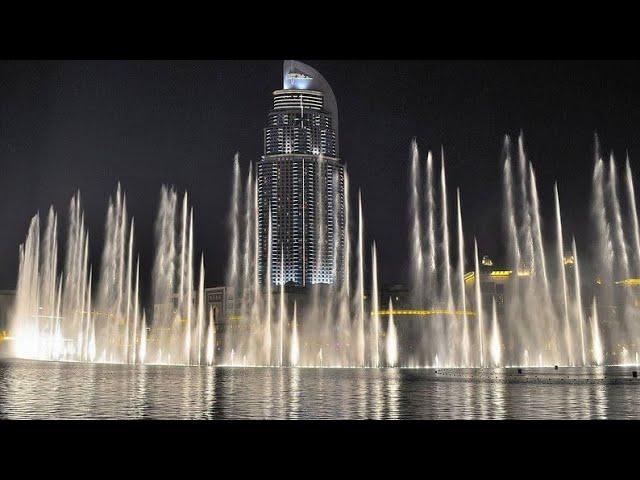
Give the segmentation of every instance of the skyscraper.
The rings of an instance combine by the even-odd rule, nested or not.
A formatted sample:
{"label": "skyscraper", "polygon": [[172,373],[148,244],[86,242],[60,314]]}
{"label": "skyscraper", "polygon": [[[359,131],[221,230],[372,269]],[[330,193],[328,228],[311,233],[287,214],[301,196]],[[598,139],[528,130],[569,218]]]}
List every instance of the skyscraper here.
{"label": "skyscraper", "polygon": [[[330,86],[318,71],[307,65],[296,61],[285,61],[283,71],[283,88],[273,92],[273,104],[264,133],[264,155],[258,163],[258,213],[260,278],[263,285],[269,278],[272,284],[292,283],[298,286],[307,286],[315,284],[333,284],[341,277],[344,242],[345,210],[344,206],[345,184],[344,167],[339,158],[338,127],[338,113],[335,97]],[[270,259],[271,266],[270,275],[267,267]],[[271,251],[269,258],[269,238]]]}

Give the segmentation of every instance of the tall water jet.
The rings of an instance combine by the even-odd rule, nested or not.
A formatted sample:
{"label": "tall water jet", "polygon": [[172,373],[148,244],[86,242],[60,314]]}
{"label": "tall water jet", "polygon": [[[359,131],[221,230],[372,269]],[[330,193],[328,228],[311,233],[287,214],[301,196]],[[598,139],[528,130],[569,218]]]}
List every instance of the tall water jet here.
{"label": "tall water jet", "polygon": [[[157,362],[163,363],[162,351],[169,352],[176,347],[173,332],[177,333],[173,309],[170,307],[174,293],[176,244],[175,235],[176,208],[177,196],[175,190],[163,186],[161,190],[159,207],[155,225],[155,254],[152,275],[152,302],[154,306],[153,321],[153,339],[157,347]],[[186,260],[186,194],[183,209],[180,274],[178,309],[182,307],[184,295],[184,267]]]}
{"label": "tall water jet", "polygon": [[562,292],[562,301],[564,325],[564,332],[566,348],[567,364],[571,366],[574,364],[572,338],[569,316],[567,285],[564,257],[563,237],[559,197],[557,183],[554,183],[554,190],[555,207],[556,221],[557,247],[557,264],[561,280]]}
{"label": "tall water jet", "polygon": [[266,365],[271,365],[271,356],[272,342],[271,331],[272,299],[272,244],[273,240],[272,233],[272,215],[271,206],[269,205],[268,211],[269,215],[268,219],[267,250],[266,281],[266,314],[264,322],[263,333],[264,331],[263,344],[264,354]]}
{"label": "tall water jet", "polygon": [[444,279],[443,292],[443,296],[446,302],[448,309],[452,309],[453,305],[450,258],[450,241],[448,219],[448,205],[445,168],[444,152],[442,150],[441,155],[441,214],[442,236],[443,262]]}
{"label": "tall water jet", "polygon": [[[333,191],[321,192],[305,207],[324,210],[317,214],[338,232],[328,247],[322,233],[317,239],[320,250],[304,252],[316,279],[337,278],[336,288],[321,287],[315,305],[288,312],[285,286],[290,276],[284,257],[288,244],[280,240],[277,226],[278,210],[269,211],[268,239],[261,239],[258,223],[258,187],[250,167],[245,192],[239,180],[240,170],[234,164],[234,187],[232,212],[230,275],[234,277],[225,290],[225,313],[234,323],[221,343],[225,363],[233,350],[232,365],[304,365],[377,366],[386,364],[395,347],[395,364],[465,366],[566,363],[571,364],[603,363],[610,354],[616,364],[633,361],[635,353],[635,273],[640,268],[638,223],[632,174],[628,160],[625,166],[625,192],[618,192],[616,167],[612,156],[607,167],[598,156],[594,170],[594,212],[597,235],[595,294],[601,311],[596,310],[595,296],[591,316],[581,301],[591,287],[583,283],[575,239],[565,253],[558,189],[555,185],[555,216],[550,233],[554,246],[548,271],[537,187],[532,164],[527,162],[521,136],[518,145],[518,165],[512,173],[509,154],[504,169],[507,266],[492,271],[489,259],[480,262],[478,243],[474,242],[473,271],[465,275],[464,229],[459,188],[456,192],[457,253],[452,250],[448,205],[445,165],[434,183],[431,154],[420,166],[416,146],[412,145],[410,241],[417,254],[412,293],[422,296],[422,303],[407,313],[428,318],[423,322],[408,320],[398,333],[391,311],[391,323],[380,325],[377,244],[371,246],[371,313],[364,312],[365,259],[362,197],[358,196],[358,225],[356,253],[351,266],[348,199],[345,203],[344,230],[341,224],[343,212],[327,211],[322,195],[338,195],[339,180],[334,171]],[[39,359],[141,363],[152,362],[188,364],[216,363],[215,329],[211,309],[205,309],[203,259],[194,285],[194,217],[186,192],[179,203],[175,189],[163,188],[156,226],[156,250],[152,275],[152,308],[146,317],[140,304],[140,262],[134,265],[135,225],[127,213],[127,198],[119,186],[108,207],[101,269],[92,269],[89,253],[89,237],[78,194],[72,198],[64,261],[58,261],[57,216],[51,208],[47,217],[34,216],[21,249],[15,313],[10,328],[19,355]],[[260,252],[268,255],[268,269],[257,260]],[[331,174],[327,163],[313,175]],[[344,176],[344,193],[348,197],[348,175]],[[320,260],[331,256],[331,270]],[[483,294],[495,296],[488,306]],[[419,345],[404,348],[416,338]]]}
{"label": "tall water jet", "polygon": [[[436,244],[436,228],[435,214],[436,206],[434,188],[433,159],[432,151],[428,151],[426,165],[425,202],[426,215],[425,248],[425,266],[424,279],[417,284],[417,288],[421,291],[424,299],[423,303],[417,306],[429,308],[437,304],[440,293],[440,286],[438,282],[438,270]],[[441,344],[443,335],[443,326],[441,318],[435,317],[424,330],[418,333],[424,355],[417,355],[413,361],[429,363]]]}
{"label": "tall water jet", "polygon": [[[126,301],[125,328],[124,351],[124,358],[126,362],[130,361],[130,347],[131,337],[135,328],[136,319],[131,319],[133,304],[132,300],[133,250],[134,221],[132,217],[129,232],[126,280]],[[131,350],[135,351],[135,343],[134,346]],[[90,312],[90,307],[87,311]]]}
{"label": "tall water jet", "polygon": [[533,247],[533,261],[531,267],[531,275],[534,282],[534,297],[531,302],[541,302],[542,312],[541,318],[542,322],[538,322],[537,330],[541,331],[539,336],[539,340],[544,349],[549,350],[547,361],[555,364],[559,363],[559,355],[555,347],[557,343],[557,335],[561,328],[552,295],[552,286],[547,270],[547,260],[542,233],[540,210],[540,205],[535,174],[532,164],[529,162],[529,184],[531,200],[531,208],[530,212],[532,221]]}
{"label": "tall water jet", "polygon": [[520,247],[515,214],[515,209],[513,195],[513,180],[510,149],[510,139],[506,135],[503,149],[505,158],[503,171],[505,203],[505,219],[507,230],[507,239],[508,263],[518,270],[520,268],[521,256],[521,251]]}
{"label": "tall water jet", "polygon": [[[60,326],[60,341],[63,342],[61,359],[68,360],[79,360],[83,341],[82,330],[85,320],[85,307],[87,286],[88,264],[88,233],[85,228],[84,215],[81,208],[80,194],[78,191],[71,201],[69,211],[69,227],[67,237],[67,246],[66,250]],[[107,331],[111,328],[110,322]],[[109,311],[113,308],[110,304]]]}
{"label": "tall water jet", "polygon": [[[181,214],[178,218],[177,205],[177,194],[175,189],[162,186],[160,201],[155,227],[156,239],[156,253],[154,259],[152,279],[152,291],[153,313],[151,336],[148,344],[154,348],[150,353],[154,362],[165,363],[191,364],[194,359],[199,358],[195,351],[200,340],[199,336],[198,311],[203,311],[202,305],[196,305],[196,312],[194,316],[194,300],[199,303],[198,296],[194,299],[194,290],[198,290],[198,295],[202,297],[199,286],[194,285],[193,239],[194,233],[193,209],[189,207],[186,192],[183,198]],[[180,252],[178,252],[176,239],[179,239]]]}
{"label": "tall water jet", "polygon": [[379,302],[378,281],[377,258],[376,244],[374,240],[372,247],[372,280],[371,303],[372,315],[371,313],[372,325],[372,337],[371,342],[372,362],[372,366],[379,367],[380,363],[379,348],[380,325]]}
{"label": "tall water jet", "polygon": [[[519,271],[521,267],[521,250],[518,232],[518,227],[515,210],[516,210],[514,195],[514,180],[512,171],[511,152],[511,145],[509,136],[505,136],[502,154],[504,158],[503,169],[504,225],[505,229],[506,257],[507,263],[512,270]],[[513,351],[520,351],[522,347],[521,342],[523,327],[520,318],[522,314],[519,310],[517,305],[507,304],[505,310],[505,324],[507,337]],[[505,286],[506,294],[512,298],[520,297],[519,281],[517,279]]]}
{"label": "tall water jet", "polygon": [[411,143],[410,198],[411,238],[411,244],[412,260],[411,264],[412,274],[412,284],[414,288],[413,294],[416,302],[421,305],[423,298],[422,284],[423,280],[423,250],[422,239],[420,206],[419,201],[419,157],[416,139],[414,138]]}
{"label": "tall water jet", "polygon": [[584,324],[584,316],[582,302],[582,297],[581,293],[582,289],[579,265],[575,237],[572,240],[572,249],[574,261],[575,291],[576,299],[575,297],[576,311],[576,315],[578,323],[578,330],[580,335],[581,357],[581,361],[583,366],[587,364],[586,355]]}
{"label": "tall water jet", "polygon": [[139,329],[143,327],[140,324],[139,307],[139,291],[140,269],[140,264],[139,257],[137,257],[136,262],[135,284],[134,289],[134,298],[133,311],[134,323],[131,360],[130,361],[135,364],[139,356],[139,350],[136,345],[142,340],[137,337],[143,333]]}
{"label": "tall water jet", "polygon": [[393,310],[393,303],[390,298],[388,310],[389,316],[386,340],[386,351],[387,367],[396,367],[398,362],[398,342]]}
{"label": "tall water jet", "polygon": [[[611,305],[614,300],[614,294],[612,287],[614,276],[615,255],[611,229],[607,216],[604,185],[604,164],[599,154],[599,146],[596,136],[595,149],[595,162],[592,183],[592,214],[595,226],[597,240],[594,244],[593,256],[595,260],[595,268],[596,280],[601,286],[601,293],[599,297],[599,303],[603,306]],[[610,338],[606,338],[607,342],[606,349],[614,349],[621,339],[616,332],[611,332]]]}
{"label": "tall water jet", "polygon": [[629,158],[627,154],[625,169],[625,174],[627,190],[628,202],[630,209],[631,222],[632,226],[634,246],[633,250],[636,258],[635,273],[640,275],[640,230],[637,211],[634,185],[633,180],[633,176],[631,171]]}
{"label": "tall water jet", "polygon": [[[58,288],[57,299],[55,307],[55,319],[53,327],[55,329],[49,333],[53,333],[53,337],[50,343],[52,344],[50,350],[52,353],[51,360],[58,360],[63,350],[63,339],[61,335],[61,327],[62,289],[63,284],[62,279],[62,275],[60,275],[57,282]],[[91,321],[95,328],[95,318]]]}
{"label": "tall water jet", "polygon": [[526,167],[526,157],[524,147],[523,133],[520,133],[518,140],[518,156],[520,187],[520,200],[522,221],[521,224],[521,238],[522,252],[524,267],[532,269],[534,265],[534,251],[533,236],[531,224],[530,205],[527,186],[527,178],[528,170]]}
{"label": "tall water jet", "polygon": [[[442,297],[441,301],[445,301],[446,311],[454,311],[451,273],[450,240],[448,218],[448,202],[446,182],[444,151],[441,148],[441,214],[442,236],[442,249],[443,271],[444,276],[443,283]],[[451,340],[457,336],[457,332],[455,328],[456,323],[446,322],[443,317],[442,321],[445,322],[444,331],[447,341],[439,344],[439,347],[445,349],[442,353],[446,363],[451,363],[451,357],[456,358],[457,342]]]}
{"label": "tall water jet", "polygon": [[491,333],[490,350],[492,365],[495,367],[499,367],[501,364],[501,345],[502,343],[498,319],[495,296],[492,299],[492,322]]}
{"label": "tall water jet", "polygon": [[[83,324],[83,343],[81,348],[80,357],[81,361],[87,361],[89,357],[90,344],[91,340],[92,326],[94,327],[94,321],[92,313],[91,293],[92,287],[92,270],[90,267],[89,271],[86,296],[86,328]],[[95,332],[94,332],[93,340],[95,343]]]}
{"label": "tall water jet", "polygon": [[609,165],[609,190],[613,221],[614,241],[616,256],[619,260],[619,271],[623,279],[629,278],[629,263],[625,238],[620,204],[617,189],[617,171],[613,154],[611,154]]}
{"label": "tall water jet", "polygon": [[465,277],[464,266],[465,262],[464,253],[464,240],[462,218],[461,209],[460,190],[457,188],[457,216],[458,238],[458,286],[460,298],[460,304],[462,307],[463,325],[462,332],[462,366],[469,366],[470,361],[469,358],[470,345],[466,298],[466,291],[464,277]]}
{"label": "tall water jet", "polygon": [[240,240],[239,237],[240,209],[239,205],[240,201],[240,177],[239,154],[236,152],[233,162],[233,181],[232,190],[231,211],[229,219],[231,227],[231,251],[229,257],[229,262],[227,282],[228,285],[236,285],[238,276],[238,253]]}
{"label": "tall water jet", "polygon": [[[118,184],[115,201],[110,198],[105,231],[105,239],[97,302],[92,298],[93,270],[89,264],[89,235],[86,229],[79,193],[72,197],[69,209],[69,223],[63,272],[58,275],[57,215],[50,207],[44,234],[41,243],[39,214],[32,219],[26,241],[20,248],[20,263],[16,294],[16,304],[11,326],[15,336],[14,353],[21,357],[48,360],[81,361],[95,361],[100,350],[102,361],[130,363],[134,337],[138,291],[133,292],[133,219],[130,227],[127,217],[125,197]],[[98,323],[96,332],[96,317],[100,317]]]}
{"label": "tall water jet", "polygon": [[[259,251],[257,182],[254,180],[253,163],[250,161],[244,195],[244,224],[241,234],[243,247],[241,253],[237,252],[238,256],[237,263],[242,265],[242,269],[238,272],[237,284],[228,286],[233,296],[241,301],[240,306],[235,300],[233,311],[228,315],[234,315],[242,320],[247,326],[243,329],[226,329],[225,351],[229,352],[229,345],[241,351],[248,357],[251,364],[259,364],[262,360],[259,346],[259,342],[263,319],[260,312],[263,298],[260,291]],[[236,225],[235,230],[240,233],[240,226]],[[240,222],[240,214],[235,218]],[[242,194],[238,193],[236,197],[240,198]]]}
{"label": "tall water jet", "polygon": [[193,210],[191,207],[190,212],[187,258],[188,262],[187,269],[187,281],[186,302],[186,310],[185,347],[185,360],[187,364],[191,364],[192,332],[192,321],[193,299]]}
{"label": "tall water jet", "polygon": [[[82,323],[83,301],[82,291],[85,287],[85,280],[84,273],[86,269],[84,254],[85,248],[85,242],[88,243],[84,223],[84,216],[80,204],[80,196],[79,192],[72,198],[69,210],[69,227],[67,237],[67,244],[65,260],[64,279],[60,329],[60,336],[65,339],[62,354],[63,359],[73,359],[76,349],[79,345],[78,338],[78,327]],[[68,342],[66,339],[75,339]]]}
{"label": "tall water jet", "polygon": [[[251,299],[252,278],[251,274],[252,264],[255,259],[252,259],[252,242],[254,238],[252,231],[253,225],[255,221],[253,203],[254,205],[253,194],[254,190],[253,181],[253,163],[251,162],[249,167],[245,192],[244,239],[243,245],[242,260],[242,270],[240,282],[239,281],[242,292],[243,308]],[[243,312],[245,315],[247,312]]]}
{"label": "tall water jet", "polygon": [[478,250],[477,241],[474,237],[474,248],[475,270],[475,279],[474,283],[475,289],[475,302],[477,321],[477,328],[479,351],[479,366],[484,368],[484,337],[483,314],[482,297],[481,293],[479,260],[478,259]]}
{"label": "tall water jet", "polygon": [[363,226],[362,203],[361,193],[359,190],[358,195],[358,248],[357,257],[358,267],[356,289],[356,315],[357,322],[356,326],[357,344],[357,366],[365,366],[365,345],[364,322],[364,266],[363,243]]}
{"label": "tall water jet", "polygon": [[[266,298],[260,286],[261,281],[266,284],[266,275],[265,266],[259,262],[261,249],[267,248],[266,241],[261,241],[259,224],[258,185],[253,169],[253,163],[249,163],[245,191],[241,192],[240,177],[240,168],[236,155],[234,162],[232,204],[228,219],[229,234],[231,239],[230,248],[230,256],[227,267],[227,294],[232,300],[225,314],[239,321],[239,325],[225,330],[225,337],[222,342],[225,362],[230,363],[231,350],[234,350],[234,363],[236,357],[246,358],[250,364],[263,364],[265,357],[265,344],[264,346]],[[244,197],[242,213],[240,205]]]}
{"label": "tall water jet", "polygon": [[205,312],[205,308],[204,279],[205,275],[204,270],[204,258],[201,254],[200,270],[200,274],[198,287],[197,304],[197,311],[196,315],[197,319],[196,330],[197,345],[196,358],[196,364],[199,365],[202,363],[202,356],[204,344],[204,334]]}
{"label": "tall water jet", "polygon": [[[241,190],[239,155],[237,151],[233,158],[232,189],[230,210],[227,219],[227,224],[229,235],[229,251],[225,281],[230,291],[229,295],[234,299],[238,297],[240,286],[240,230],[241,216],[240,214]],[[233,328],[225,329],[226,338],[224,343],[227,347],[227,355],[230,355],[229,350],[242,350],[243,339],[239,330]],[[245,314],[245,312],[234,312],[229,312],[229,315],[234,315],[238,313]],[[249,253],[245,250],[244,254]]]}
{"label": "tall water jet", "polygon": [[213,314],[213,309],[210,307],[208,316],[209,318],[207,332],[206,360],[207,365],[213,365],[215,361],[215,348],[216,344],[215,333],[215,326]]}
{"label": "tall water jet", "polygon": [[147,333],[146,316],[144,312],[143,312],[141,320],[141,324],[140,343],[138,357],[139,355],[139,362],[144,365],[145,362],[146,355],[147,349]]}
{"label": "tall water jet", "polygon": [[[625,239],[624,222],[623,222],[617,184],[617,171],[613,154],[611,152],[609,164],[609,202],[611,210],[614,238],[614,246],[616,283],[628,280],[631,276],[631,272],[628,249]],[[623,305],[618,315],[621,320],[621,328],[618,329],[619,343],[636,343],[640,337],[638,323],[640,318],[636,308],[631,306],[638,303],[638,296],[631,289],[625,288],[621,291]],[[633,203],[631,203],[631,212],[633,212]],[[620,295],[614,295],[614,299]]]}
{"label": "tall water jet", "polygon": [[94,318],[91,323],[91,327],[89,337],[88,356],[89,362],[94,362],[96,359],[97,350],[96,349],[96,339],[95,322]]}
{"label": "tall water jet", "polygon": [[[188,212],[188,195],[186,191],[183,196],[181,220],[182,219],[180,234],[180,253],[179,276],[179,283],[178,292],[179,304],[181,307],[184,303],[185,291],[188,287],[186,284],[187,281],[186,276],[188,259],[187,258],[188,238],[187,240],[188,230],[187,218]],[[176,211],[175,213],[177,199],[177,195],[175,195],[175,200],[171,198],[172,203],[171,208],[171,215],[175,217]],[[175,233],[169,235],[169,241],[175,241]],[[171,225],[174,225],[175,220],[171,217]],[[165,228],[170,228],[173,233],[175,229],[168,226]],[[171,258],[176,253],[171,250]]]}
{"label": "tall water jet", "polygon": [[[127,327],[131,323],[129,318],[131,301],[131,271],[129,267],[132,261],[133,254],[132,250],[133,238],[127,228],[129,223],[126,206],[126,197],[118,184],[114,202],[110,198],[105,229],[105,241],[102,258],[102,264],[98,289],[98,311],[103,312],[109,312],[118,321],[114,322],[101,322],[101,329],[98,333],[98,338],[106,340],[97,348],[106,353],[107,357],[102,361],[125,361],[128,357],[128,347],[129,341]],[[120,349],[118,345],[123,345],[124,351]],[[120,324],[125,328],[123,333]],[[134,228],[131,223],[129,229]]]}
{"label": "tall water jet", "polygon": [[297,320],[297,302],[294,302],[293,310],[292,329],[290,347],[290,366],[298,366],[300,352],[299,351],[298,325]]}
{"label": "tall water jet", "polygon": [[[38,271],[40,250],[40,230],[39,215],[37,214],[31,219],[26,239],[19,247],[19,260],[18,279],[16,289],[16,297],[11,328],[14,333],[15,340],[13,346],[15,355],[22,358],[36,358],[40,356],[39,347],[40,337],[38,317],[39,299]],[[58,328],[59,322],[55,326]]]}
{"label": "tall water jet", "polygon": [[529,167],[530,191],[532,202],[532,215],[534,230],[535,247],[537,251],[537,260],[535,263],[536,269],[539,267],[546,293],[548,292],[549,286],[546,264],[546,258],[542,235],[540,212],[539,199],[535,174],[533,167],[530,162]]}
{"label": "tall water jet", "polygon": [[351,365],[354,363],[352,359],[351,351],[346,348],[346,345],[350,345],[352,337],[351,293],[351,245],[350,212],[349,177],[348,172],[345,167],[344,176],[344,228],[343,235],[344,249],[343,256],[341,260],[342,274],[338,288],[337,323],[337,328],[340,333],[340,362],[345,365]]}
{"label": "tall water jet", "polygon": [[427,170],[426,181],[426,208],[427,212],[426,229],[426,273],[424,289],[428,292],[435,290],[436,274],[437,269],[436,260],[436,245],[434,212],[435,206],[433,183],[433,157],[431,151],[429,151],[427,157],[426,172]]}
{"label": "tall water jet", "polygon": [[256,178],[254,182],[253,197],[253,212],[252,216],[253,226],[253,245],[254,249],[253,256],[254,265],[253,270],[253,274],[252,303],[250,311],[251,319],[251,330],[255,339],[260,339],[260,335],[262,323],[262,303],[259,299],[261,294],[260,287],[260,265],[259,261],[260,249],[259,226],[258,221],[259,208],[258,197],[258,183]]}
{"label": "tall water jet", "polygon": [[611,238],[610,226],[606,217],[606,210],[604,194],[604,166],[601,158],[597,157],[598,153],[596,149],[596,162],[594,167],[593,180],[593,213],[595,218],[597,235],[599,242],[596,246],[596,251],[598,255],[598,273],[601,281],[608,285],[611,281],[613,276],[612,268],[614,259],[613,242]]}
{"label": "tall water jet", "polygon": [[43,254],[41,260],[40,284],[38,293],[41,315],[43,315],[43,327],[46,332],[43,343],[44,350],[50,357],[53,346],[53,332],[58,319],[56,315],[57,304],[56,300],[59,289],[57,278],[58,257],[57,248],[57,217],[52,207],[50,207],[48,212],[47,223],[43,240],[42,247]]}
{"label": "tall water jet", "polygon": [[597,303],[595,296],[592,303],[591,322],[591,331],[592,347],[593,361],[595,365],[602,365],[604,362],[604,352],[603,345],[600,332],[598,316]]}
{"label": "tall water jet", "polygon": [[279,309],[279,366],[284,366],[284,333],[286,312],[285,301],[285,289],[284,266],[284,252],[281,246],[280,263],[280,276]]}

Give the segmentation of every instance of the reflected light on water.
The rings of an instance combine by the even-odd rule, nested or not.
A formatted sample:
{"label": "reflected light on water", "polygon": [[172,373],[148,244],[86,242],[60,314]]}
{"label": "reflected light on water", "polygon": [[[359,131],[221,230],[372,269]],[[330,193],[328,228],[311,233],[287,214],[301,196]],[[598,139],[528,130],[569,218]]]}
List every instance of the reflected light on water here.
{"label": "reflected light on water", "polygon": [[400,415],[399,401],[400,399],[400,371],[397,369],[386,369],[387,376],[385,378],[387,390],[387,419],[398,419]]}
{"label": "reflected light on water", "polygon": [[185,419],[459,419],[640,419],[640,382],[631,376],[632,367],[560,368],[525,368],[521,375],[514,369],[454,369],[450,370],[267,368],[182,367],[149,365],[140,366],[5,360],[0,362],[0,418],[74,419],[80,418],[111,419],[138,418]]}

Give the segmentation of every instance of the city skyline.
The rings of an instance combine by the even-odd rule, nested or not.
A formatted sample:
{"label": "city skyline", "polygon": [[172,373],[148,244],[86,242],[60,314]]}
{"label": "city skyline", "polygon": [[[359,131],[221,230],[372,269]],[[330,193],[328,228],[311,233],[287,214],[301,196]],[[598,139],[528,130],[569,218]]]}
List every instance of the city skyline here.
{"label": "city skyline", "polygon": [[[239,150],[243,168],[260,156],[249,153],[261,143],[260,129],[234,129],[234,135],[213,138],[206,127],[220,107],[242,104],[243,95],[207,100],[221,85],[219,78],[227,71],[239,88],[251,87],[253,99],[226,117],[226,129],[234,122],[252,123],[248,108],[256,108],[256,123],[264,123],[265,104],[282,63],[265,61],[257,62],[176,62],[84,62],[18,62],[4,78],[13,94],[4,107],[16,115],[14,123],[5,122],[9,139],[4,145],[5,170],[3,190],[16,199],[15,206],[2,206],[7,223],[25,226],[2,232],[0,249],[7,264],[0,279],[4,288],[14,288],[17,252],[28,218],[37,210],[44,213],[52,201],[65,219],[66,205],[78,186],[88,211],[92,258],[101,250],[105,200],[121,179],[140,233],[136,240],[146,265],[151,262],[153,220],[160,184],[166,181],[189,191],[195,208],[196,243],[202,247],[206,258],[207,285],[224,284],[228,243],[225,233],[233,152]],[[556,178],[567,212],[576,211],[588,189],[593,158],[593,130],[599,130],[604,153],[613,146],[620,162],[628,146],[633,166],[638,137],[630,129],[636,114],[630,108],[634,93],[629,87],[638,73],[636,66],[622,63],[546,62],[524,65],[511,62],[432,62],[320,62],[309,62],[323,72],[340,94],[343,136],[353,186],[363,190],[367,242],[377,240],[382,282],[404,282],[406,240],[392,233],[406,228],[408,200],[403,188],[408,182],[409,142],[415,135],[422,150],[431,149],[439,162],[439,146],[443,144],[449,178],[461,187],[467,234],[477,236],[484,253],[500,260],[500,248],[490,246],[502,224],[491,209],[502,202],[499,182],[502,134],[518,132],[508,121],[519,117],[530,159],[540,166],[541,197],[548,198]],[[417,85],[421,82],[454,78],[457,71],[485,81],[479,88],[468,81],[490,122],[477,122],[478,116],[446,119],[445,106],[460,103],[465,110],[470,93],[454,94],[455,83],[439,82],[435,91],[451,93],[440,97]],[[581,115],[580,127],[568,122],[551,132],[536,120],[521,120],[526,117],[543,118],[542,107],[553,113],[554,91],[542,91],[539,85],[549,77]],[[376,118],[373,132],[382,127],[390,132],[383,145],[376,135],[363,137],[361,128],[372,123],[366,112],[376,108],[398,113],[387,127]],[[567,214],[568,230],[579,235],[587,218]],[[433,106],[435,129],[424,112],[416,116],[415,108],[426,105]],[[493,90],[506,76],[513,80],[502,98]],[[16,101],[38,102],[31,110],[19,110]],[[380,95],[384,83],[397,89],[398,95]],[[43,130],[41,112],[50,115],[54,124]],[[123,102],[141,88],[137,100],[128,105]],[[367,73],[371,66],[377,67],[376,82]],[[188,92],[194,87],[198,89],[177,101],[177,92]],[[50,82],[57,74],[68,80],[58,84]],[[469,136],[455,134],[474,128],[479,131]],[[147,103],[161,99],[162,110]],[[373,91],[374,104],[362,99]],[[545,201],[541,208],[549,212],[552,202]],[[594,102],[575,103],[586,96]],[[609,123],[607,113],[619,112]],[[575,163],[584,165],[584,171],[574,169]],[[617,82],[621,88],[611,89],[610,82]],[[517,92],[530,92],[519,100]],[[562,113],[571,121],[571,111]],[[226,139],[240,135],[238,142]],[[558,162],[556,156],[572,160]],[[164,75],[168,83],[157,82]]]}
{"label": "city skyline", "polygon": [[330,61],[326,60],[228,61],[21,61],[0,63],[0,189],[10,200],[0,203],[0,256],[0,419],[413,419],[637,419],[640,360],[640,217],[638,213],[638,178],[640,62],[534,61]]}

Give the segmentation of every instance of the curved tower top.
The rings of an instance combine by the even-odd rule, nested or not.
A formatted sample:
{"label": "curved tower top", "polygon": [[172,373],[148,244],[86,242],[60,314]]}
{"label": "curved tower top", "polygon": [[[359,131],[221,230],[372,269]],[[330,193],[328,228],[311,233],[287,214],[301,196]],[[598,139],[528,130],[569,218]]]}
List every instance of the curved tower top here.
{"label": "curved tower top", "polygon": [[314,90],[321,91],[324,96],[324,108],[331,114],[333,127],[335,131],[336,145],[336,151],[340,151],[338,147],[339,143],[338,112],[336,99],[330,85],[320,73],[312,67],[304,63],[294,60],[285,60],[283,64],[283,89],[310,90]]}

